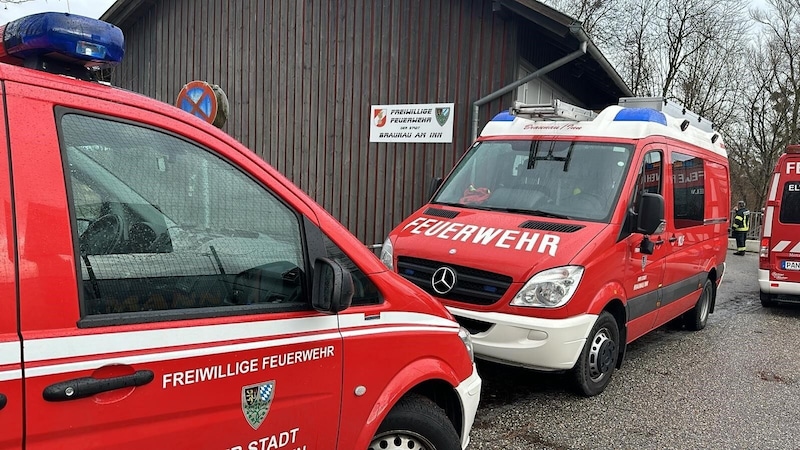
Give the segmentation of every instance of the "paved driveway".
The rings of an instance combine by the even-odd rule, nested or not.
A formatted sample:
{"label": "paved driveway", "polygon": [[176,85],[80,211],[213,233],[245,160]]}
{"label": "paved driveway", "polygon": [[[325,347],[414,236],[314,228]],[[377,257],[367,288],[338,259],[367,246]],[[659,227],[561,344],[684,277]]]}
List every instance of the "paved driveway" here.
{"label": "paved driveway", "polygon": [[716,311],[710,317],[707,327],[699,332],[662,328],[631,344],[623,366],[604,393],[592,398],[579,397],[571,393],[562,376],[479,362],[479,369],[484,379],[483,395],[472,437],[471,449],[709,449],[800,449],[800,306],[787,306],[765,309],[760,305],[756,275],[758,259],[755,253],[737,256],[729,252],[728,269],[718,294]]}

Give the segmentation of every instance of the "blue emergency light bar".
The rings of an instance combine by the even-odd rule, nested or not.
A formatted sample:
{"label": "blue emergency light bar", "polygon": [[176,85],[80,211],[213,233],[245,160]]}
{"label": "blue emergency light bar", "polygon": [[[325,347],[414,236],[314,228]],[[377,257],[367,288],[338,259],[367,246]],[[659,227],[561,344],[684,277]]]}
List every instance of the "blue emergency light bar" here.
{"label": "blue emergency light bar", "polygon": [[515,117],[514,115],[507,111],[503,111],[495,115],[492,119],[492,121],[509,122],[510,122],[514,121]]}
{"label": "blue emergency light bar", "polygon": [[122,31],[116,26],[96,19],[67,13],[49,12],[27,16],[10,22],[0,28],[0,61],[19,65],[32,58],[57,60],[62,63],[77,65],[92,69],[100,68],[121,62],[124,54],[124,39]]}
{"label": "blue emergency light bar", "polygon": [[667,126],[666,116],[661,112],[648,108],[622,108],[616,115],[613,120],[616,121],[645,122],[649,122],[658,123]]}

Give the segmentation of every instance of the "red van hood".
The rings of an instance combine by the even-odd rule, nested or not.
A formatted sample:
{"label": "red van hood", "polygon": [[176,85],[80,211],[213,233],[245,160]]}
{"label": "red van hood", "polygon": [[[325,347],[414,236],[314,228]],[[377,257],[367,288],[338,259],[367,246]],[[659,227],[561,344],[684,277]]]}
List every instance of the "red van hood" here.
{"label": "red van hood", "polygon": [[604,223],[574,221],[519,214],[456,208],[440,206],[426,206],[414,213],[393,230],[391,235],[395,257],[405,257],[418,258],[510,275],[516,281],[525,281],[534,273],[547,268],[569,264],[579,252],[609,225]]}

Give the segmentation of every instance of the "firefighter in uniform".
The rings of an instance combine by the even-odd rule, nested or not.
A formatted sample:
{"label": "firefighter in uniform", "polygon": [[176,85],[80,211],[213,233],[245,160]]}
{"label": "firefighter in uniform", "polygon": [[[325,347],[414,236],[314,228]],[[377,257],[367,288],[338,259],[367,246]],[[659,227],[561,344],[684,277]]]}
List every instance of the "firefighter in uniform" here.
{"label": "firefighter in uniform", "polygon": [[734,213],[733,227],[735,240],[736,240],[737,250],[734,254],[737,255],[744,255],[746,248],[746,236],[749,229],[750,215],[750,211],[746,208],[744,200],[740,200]]}

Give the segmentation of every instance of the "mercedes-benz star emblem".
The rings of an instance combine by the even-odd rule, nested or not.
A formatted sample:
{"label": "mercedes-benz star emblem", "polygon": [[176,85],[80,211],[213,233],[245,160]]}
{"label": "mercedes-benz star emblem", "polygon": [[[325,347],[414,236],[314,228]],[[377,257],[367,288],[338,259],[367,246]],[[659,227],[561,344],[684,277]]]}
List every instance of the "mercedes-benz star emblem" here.
{"label": "mercedes-benz star emblem", "polygon": [[443,266],[437,269],[433,274],[431,278],[431,285],[434,291],[438,294],[443,295],[448,293],[455,287],[457,280],[456,272],[450,267]]}

